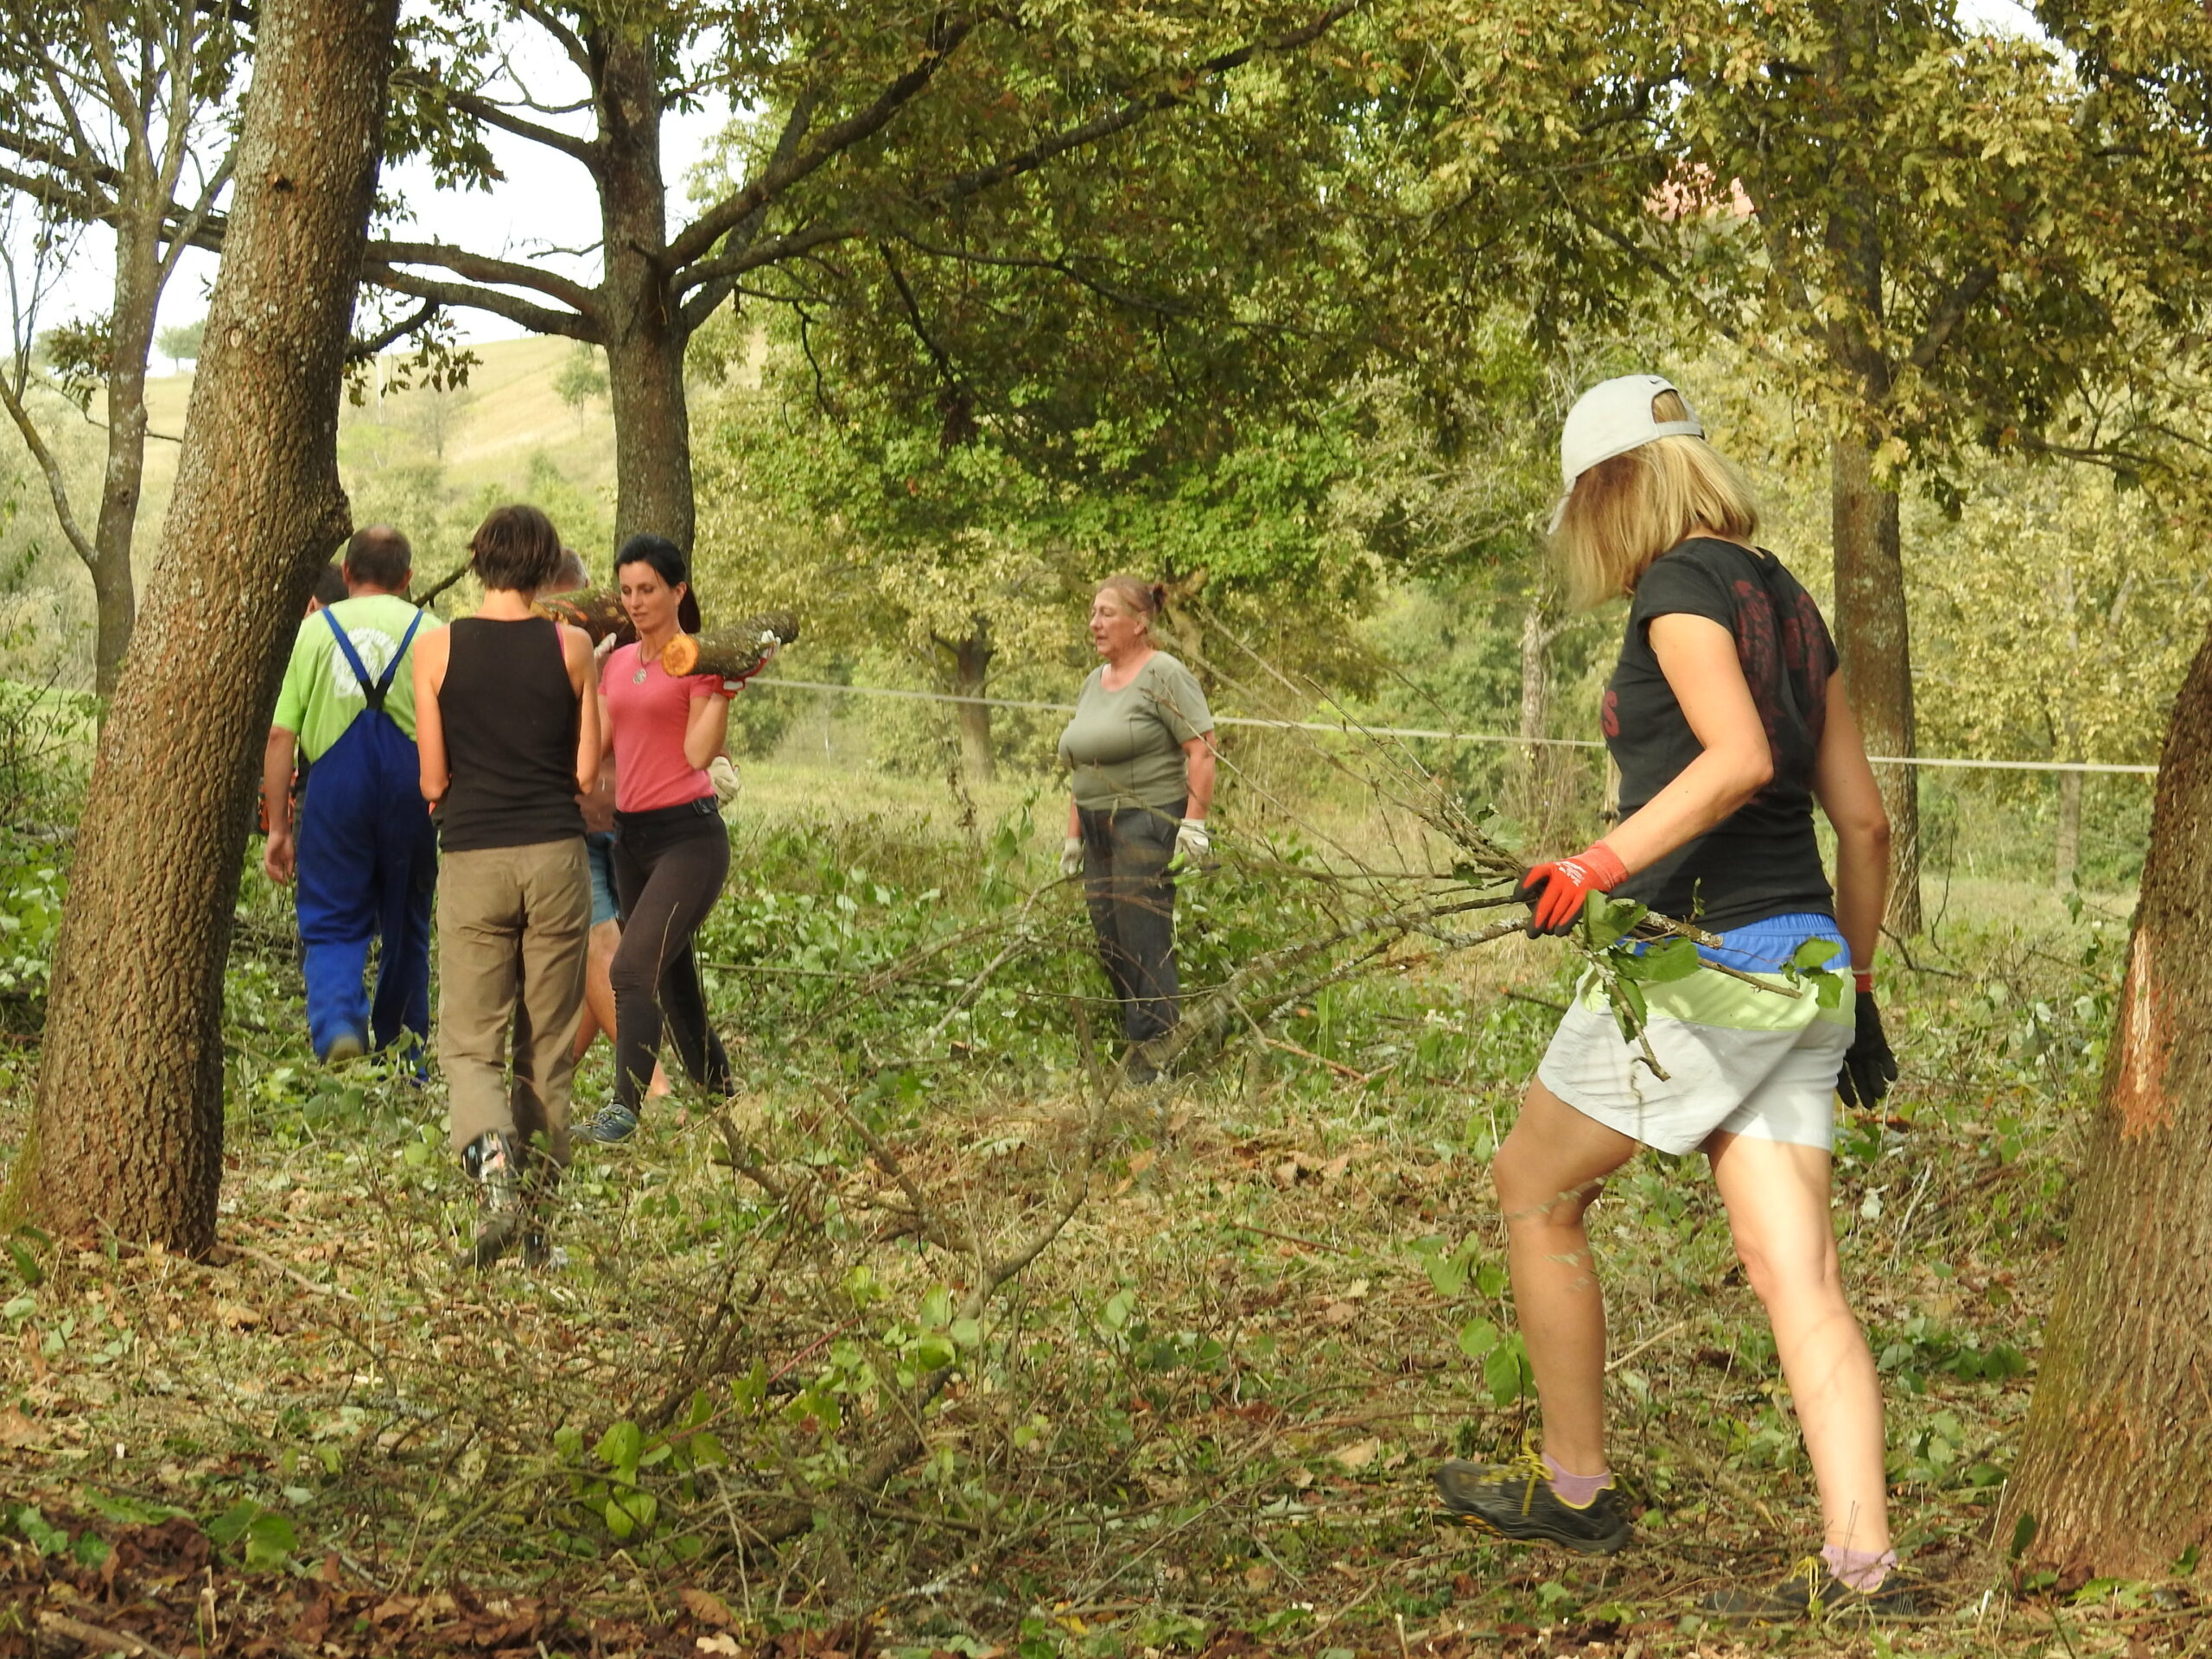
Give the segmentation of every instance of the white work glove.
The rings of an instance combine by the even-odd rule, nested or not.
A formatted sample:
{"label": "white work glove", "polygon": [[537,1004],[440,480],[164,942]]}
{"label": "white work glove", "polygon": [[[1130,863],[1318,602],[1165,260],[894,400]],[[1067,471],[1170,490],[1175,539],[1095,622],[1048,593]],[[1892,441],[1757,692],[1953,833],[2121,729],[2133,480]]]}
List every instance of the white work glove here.
{"label": "white work glove", "polygon": [[1182,819],[1177,832],[1174,855],[1170,867],[1179,868],[1201,865],[1211,859],[1211,842],[1204,818],[1185,818]]}
{"label": "white work glove", "polygon": [[1071,836],[1065,838],[1059,861],[1059,868],[1063,876],[1071,878],[1082,874],[1084,862],[1084,843],[1080,836]]}
{"label": "white work glove", "polygon": [[741,778],[734,763],[727,754],[717,754],[706,769],[719,806],[726,809],[738,796],[741,790]]}

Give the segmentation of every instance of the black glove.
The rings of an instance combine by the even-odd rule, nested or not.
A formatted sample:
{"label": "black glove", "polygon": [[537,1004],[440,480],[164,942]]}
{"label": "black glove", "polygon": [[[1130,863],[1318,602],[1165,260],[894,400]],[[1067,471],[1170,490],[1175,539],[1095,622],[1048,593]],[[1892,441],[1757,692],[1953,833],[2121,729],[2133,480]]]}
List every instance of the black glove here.
{"label": "black glove", "polygon": [[1835,1087],[1845,1105],[1871,1109],[1878,1106],[1898,1076],[1900,1071],[1885,1034],[1872,992],[1859,990],[1854,996],[1854,1037],[1844,1057]]}

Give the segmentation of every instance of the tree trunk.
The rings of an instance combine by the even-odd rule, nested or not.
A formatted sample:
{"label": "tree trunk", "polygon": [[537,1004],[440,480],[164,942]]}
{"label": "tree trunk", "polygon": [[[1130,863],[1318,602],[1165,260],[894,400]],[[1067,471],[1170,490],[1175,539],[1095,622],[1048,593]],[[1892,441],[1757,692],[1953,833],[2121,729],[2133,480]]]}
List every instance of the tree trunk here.
{"label": "tree trunk", "polygon": [[[2077,877],[2083,777],[2078,771],[2058,773],[2059,798],[2055,853],[2055,882],[2061,891],[2075,885]],[[2071,563],[2062,562],[2056,574],[2056,591],[2063,620],[2069,662],[2080,663],[2082,658],[2077,592]],[[2078,722],[2062,702],[2054,717],[2055,750],[2062,760],[2082,760]]]}
{"label": "tree trunk", "polygon": [[2054,874],[2056,885],[2061,891],[2077,885],[2084,774],[2070,771],[2058,773],[2059,797],[2056,842]]}
{"label": "tree trunk", "polygon": [[[1840,432],[1832,442],[1832,518],[1835,632],[1850,703],[1870,754],[1909,757],[1916,753],[1908,615],[1902,569],[1897,495],[1873,483],[1870,448],[1858,435]],[[1923,931],[1920,884],[1921,845],[1916,768],[1906,765],[1877,765],[1874,771],[1892,830],[1891,883],[1885,925],[1893,933],[1908,938]]]}
{"label": "tree trunk", "polygon": [[660,79],[653,36],[642,27],[617,22],[591,35],[599,130],[596,155],[603,234],[604,276],[599,296],[616,448],[616,541],[641,531],[665,536],[689,555],[696,530],[694,489],[683,365],[687,338],[665,270],[665,187],[662,173]]}
{"label": "tree trunk", "polygon": [[288,652],[310,582],[348,527],[334,453],[343,359],[375,181],[397,0],[275,0],[261,10],[258,54],[238,143],[236,195],[157,566],[98,752],[54,963],[33,1129],[10,1183],[48,1226],[69,1236],[109,1233],[200,1255],[213,1244],[223,1135],[222,982],[259,757]]}
{"label": "tree trunk", "polygon": [[1540,741],[1547,734],[1551,684],[1548,668],[1548,647],[1557,634],[1547,594],[1532,597],[1524,613],[1520,645],[1521,696],[1518,734],[1522,741],[1512,816],[1521,823],[1531,845],[1546,844],[1554,812],[1554,786],[1558,772],[1550,750]]}
{"label": "tree trunk", "polygon": [[[995,779],[995,761],[990,706],[980,702],[955,703],[954,707],[964,772],[970,783],[989,782]],[[981,699],[986,693],[988,670],[995,652],[990,643],[988,621],[978,615],[969,633],[957,642],[940,639],[937,643],[951,655],[953,668],[952,682],[954,696]]]}
{"label": "tree trunk", "polygon": [[2082,1174],[2073,1188],[2075,1210],[2019,1455],[2000,1510],[1999,1541],[2009,1544],[2031,1518],[2035,1535],[2025,1554],[2071,1576],[2166,1577],[2183,1553],[2212,1546],[2212,1509],[2202,1499],[2212,1478],[2212,1072],[2202,1062],[2212,1033],[2212,959],[2203,952],[2203,918],[2212,911],[2212,640],[2208,637],[2174,705],[2158,773],[2151,842],[2118,1010]]}
{"label": "tree trunk", "polygon": [[159,269],[160,202],[128,200],[153,190],[152,163],[134,144],[126,168],[125,206],[117,226],[116,270],[106,379],[107,454],[89,564],[96,600],[95,689],[103,700],[113,697],[135,621],[136,601],[132,553],[142,486],[148,421],[143,392],[161,289]]}

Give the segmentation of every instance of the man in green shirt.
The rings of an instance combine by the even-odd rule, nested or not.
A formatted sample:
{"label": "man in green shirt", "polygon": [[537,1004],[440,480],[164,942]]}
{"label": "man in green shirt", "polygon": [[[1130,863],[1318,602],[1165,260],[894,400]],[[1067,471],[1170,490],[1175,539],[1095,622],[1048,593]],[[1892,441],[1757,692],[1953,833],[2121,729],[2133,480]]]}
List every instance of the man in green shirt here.
{"label": "man in green shirt", "polygon": [[[388,525],[359,531],[348,544],[342,567],[349,597],[306,617],[297,634],[265,750],[264,792],[270,819],[264,870],[276,882],[298,880],[297,912],[304,951],[309,1035],[318,1058],[344,1060],[410,1035],[419,1045],[429,1037],[429,927],[436,869],[435,830],[420,796],[411,677],[404,658],[421,629],[440,625],[403,597],[411,578],[411,551],[405,537]],[[289,790],[296,752],[309,765],[295,842]],[[383,941],[373,1004],[363,986],[369,944]]]}

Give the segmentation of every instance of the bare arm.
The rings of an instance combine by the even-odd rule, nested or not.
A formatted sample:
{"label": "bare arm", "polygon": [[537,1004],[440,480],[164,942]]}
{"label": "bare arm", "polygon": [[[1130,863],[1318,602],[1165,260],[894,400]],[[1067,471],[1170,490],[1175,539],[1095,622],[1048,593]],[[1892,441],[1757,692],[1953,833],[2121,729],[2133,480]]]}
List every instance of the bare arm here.
{"label": "bare arm", "polygon": [[704,696],[694,697],[690,702],[683,743],[683,754],[688,766],[702,771],[725,748],[730,701],[718,690]]}
{"label": "bare arm", "polygon": [[266,742],[262,786],[268,827],[264,867],[267,878],[282,885],[292,880],[296,871],[296,849],[292,833],[290,786],[294,772],[297,736],[286,728],[272,725]]}
{"label": "bare arm", "polygon": [[1187,817],[1202,820],[1207,817],[1217,782],[1217,765],[1210,732],[1195,737],[1181,746],[1186,757],[1187,798],[1185,811]]}
{"label": "bare arm", "polygon": [[1837,834],[1836,915],[1855,968],[1866,970],[1872,966],[1886,895],[1891,827],[1855,720],[1847,700],[1842,674],[1832,675],[1827,690],[1825,725],[1816,760],[1813,786],[1815,794]]}
{"label": "bare arm", "polygon": [[601,728],[601,701],[595,683],[597,665],[588,633],[563,624],[560,630],[566,666],[579,703],[578,742],[575,768],[580,794],[590,795],[597,785],[605,745]]}
{"label": "bare arm", "polygon": [[419,786],[424,799],[434,805],[442,798],[451,782],[438,697],[448,664],[449,642],[447,631],[442,628],[419,637],[410,654],[418,756]]}
{"label": "bare arm", "polygon": [[1763,722],[1743,674],[1732,632],[1719,623],[1700,616],[1675,613],[1655,618],[1649,626],[1649,639],[1662,672],[1703,752],[1670,783],[1603,839],[1631,873],[1643,869],[1721,823],[1751,798],[1773,776],[1772,755]]}

